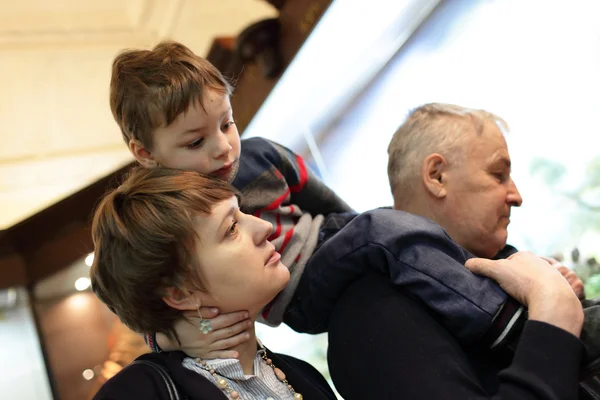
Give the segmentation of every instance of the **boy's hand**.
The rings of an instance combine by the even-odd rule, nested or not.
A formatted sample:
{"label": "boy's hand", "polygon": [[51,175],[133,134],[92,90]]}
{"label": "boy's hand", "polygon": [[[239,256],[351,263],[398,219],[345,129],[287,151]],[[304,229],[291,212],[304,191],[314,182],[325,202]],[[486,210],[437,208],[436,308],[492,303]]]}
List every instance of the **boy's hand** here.
{"label": "boy's hand", "polygon": [[584,284],[575,271],[565,266],[559,261],[551,257],[541,257],[545,260],[557,268],[557,269],[561,274],[569,283],[576,295],[580,300],[585,298]]}
{"label": "boy's hand", "polygon": [[556,267],[561,274],[569,283],[571,287],[579,299],[585,299],[584,285],[582,281],[574,271],[563,265],[560,265]]}
{"label": "boy's hand", "polygon": [[200,311],[204,319],[210,319],[210,323],[213,329],[208,334],[204,334],[199,330],[200,320],[197,311],[187,311],[182,314],[186,317],[175,322],[175,328],[182,346],[175,341],[171,342],[165,335],[158,333],[156,337],[159,347],[166,351],[181,350],[190,356],[207,359],[222,358],[239,358],[239,352],[230,349],[248,340],[250,335],[245,331],[253,324],[248,318],[248,311],[242,311],[219,315],[217,310],[201,307]]}

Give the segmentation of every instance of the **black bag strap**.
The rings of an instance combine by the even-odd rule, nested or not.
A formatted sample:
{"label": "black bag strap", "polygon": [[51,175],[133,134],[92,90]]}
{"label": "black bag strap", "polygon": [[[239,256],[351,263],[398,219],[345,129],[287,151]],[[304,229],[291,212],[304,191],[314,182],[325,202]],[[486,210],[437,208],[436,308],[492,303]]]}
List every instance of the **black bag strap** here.
{"label": "black bag strap", "polygon": [[166,387],[169,394],[169,400],[183,400],[180,396],[176,386],[169,373],[164,366],[161,365],[148,360],[137,360],[133,362],[132,361],[131,365],[136,364],[146,365],[150,367],[157,372],[165,384]]}

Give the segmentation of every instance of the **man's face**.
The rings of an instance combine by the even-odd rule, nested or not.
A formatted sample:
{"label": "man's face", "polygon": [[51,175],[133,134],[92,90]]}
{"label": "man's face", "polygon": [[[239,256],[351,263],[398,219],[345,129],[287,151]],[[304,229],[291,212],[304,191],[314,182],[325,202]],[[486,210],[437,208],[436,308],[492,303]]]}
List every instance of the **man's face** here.
{"label": "man's face", "polygon": [[168,126],[156,129],[153,133],[153,143],[152,156],[156,162],[165,167],[213,175],[224,180],[231,182],[235,176],[239,165],[240,147],[240,138],[233,119],[229,96],[212,90],[206,90],[203,97],[204,107],[197,103],[190,105],[187,111],[181,114]]}
{"label": "man's face", "polygon": [[493,122],[486,121],[481,135],[471,132],[465,132],[468,137],[463,159],[448,168],[446,179],[447,194],[443,207],[444,227],[455,241],[475,255],[481,257],[492,257],[507,243],[507,227],[510,222],[511,206],[521,206],[522,198],[510,175],[511,171],[511,162],[504,136]]}

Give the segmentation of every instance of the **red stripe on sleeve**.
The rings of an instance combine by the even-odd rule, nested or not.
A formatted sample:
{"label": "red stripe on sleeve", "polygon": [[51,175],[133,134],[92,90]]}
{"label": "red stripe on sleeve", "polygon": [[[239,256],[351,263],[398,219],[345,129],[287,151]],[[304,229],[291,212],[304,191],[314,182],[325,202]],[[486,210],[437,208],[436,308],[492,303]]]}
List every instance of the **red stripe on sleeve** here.
{"label": "red stripe on sleeve", "polygon": [[297,155],[296,158],[298,165],[300,176],[300,180],[298,184],[291,186],[290,187],[291,192],[298,192],[302,190],[307,181],[308,177],[308,175],[306,167],[304,161],[301,156]]}
{"label": "red stripe on sleeve", "polygon": [[265,320],[268,319],[269,314],[271,309],[273,305],[274,299],[272,302],[268,304],[264,307],[262,312],[262,316]]}
{"label": "red stripe on sleeve", "polygon": [[285,200],[291,191],[288,189],[283,195],[279,197],[274,201],[266,207],[261,210],[265,211],[268,211],[273,210],[279,207]]}
{"label": "red stripe on sleeve", "polygon": [[276,217],[276,228],[275,232],[271,234],[268,238],[269,241],[271,241],[278,237],[281,233],[282,228],[280,220],[280,214],[277,214]]}
{"label": "red stripe on sleeve", "polygon": [[291,239],[293,235],[293,228],[292,228],[287,232],[286,232],[284,240],[278,252],[282,254],[284,252],[285,248]]}

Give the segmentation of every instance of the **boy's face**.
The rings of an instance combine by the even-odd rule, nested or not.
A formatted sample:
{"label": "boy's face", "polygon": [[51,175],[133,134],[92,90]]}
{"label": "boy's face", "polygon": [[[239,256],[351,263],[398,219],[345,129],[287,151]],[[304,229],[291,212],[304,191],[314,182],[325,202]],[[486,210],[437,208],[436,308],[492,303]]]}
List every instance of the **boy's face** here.
{"label": "boy's face", "polygon": [[212,90],[206,90],[203,97],[204,109],[198,102],[191,104],[187,111],[179,115],[169,126],[156,129],[153,133],[154,148],[151,153],[152,159],[161,166],[182,170],[193,171],[215,176],[229,182],[233,180],[239,167],[240,145],[240,139],[237,128],[233,119],[229,96]]}

